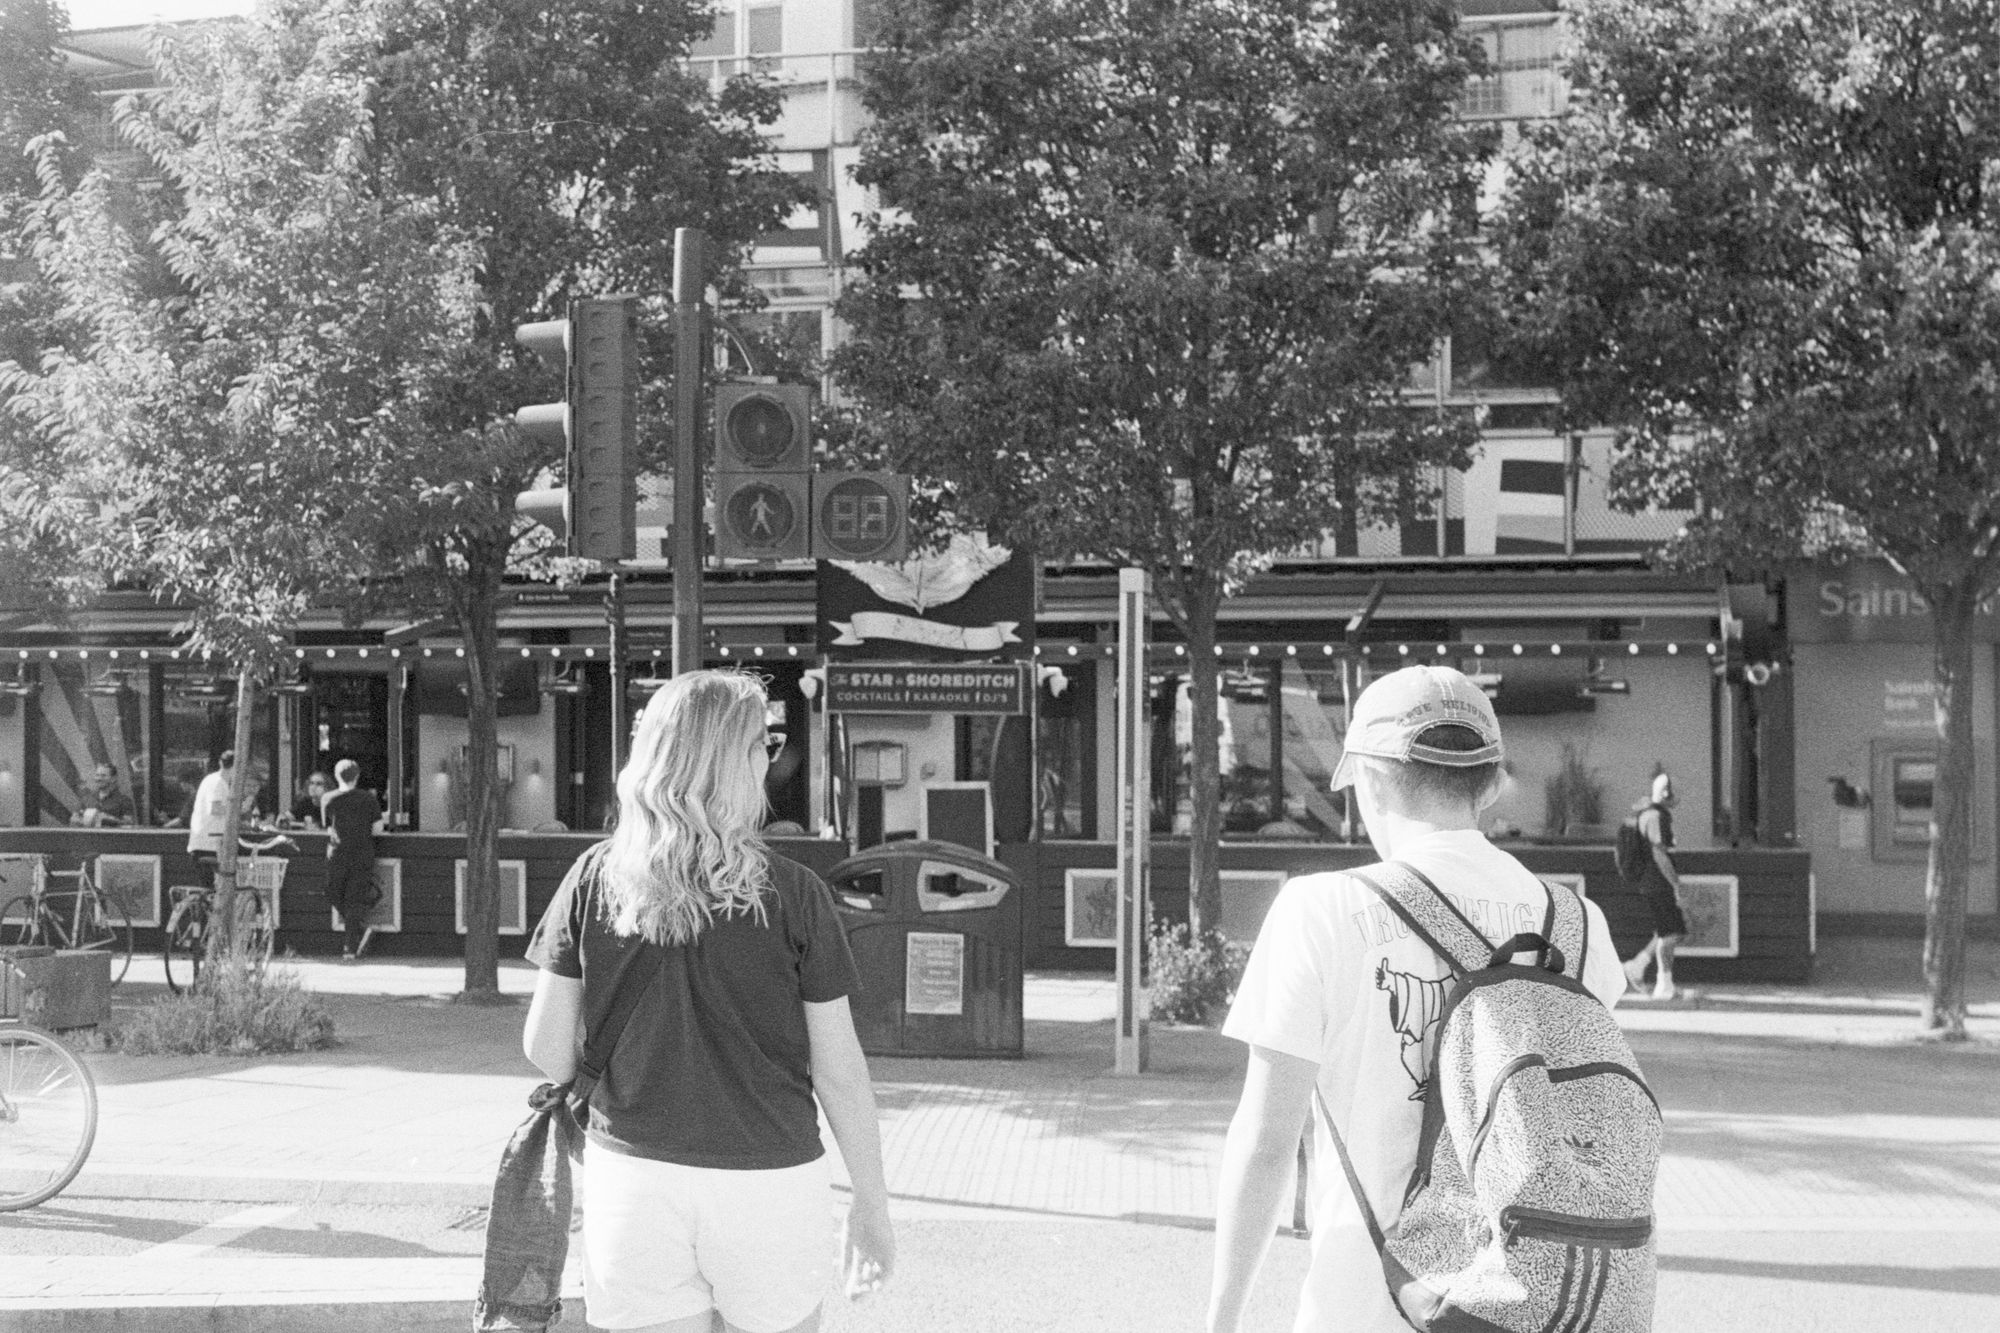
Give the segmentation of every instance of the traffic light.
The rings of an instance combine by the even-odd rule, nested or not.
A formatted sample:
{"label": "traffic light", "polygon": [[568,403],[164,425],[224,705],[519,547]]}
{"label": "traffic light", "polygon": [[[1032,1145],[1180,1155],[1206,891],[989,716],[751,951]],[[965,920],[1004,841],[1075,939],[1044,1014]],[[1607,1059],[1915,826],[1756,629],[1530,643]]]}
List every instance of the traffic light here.
{"label": "traffic light", "polygon": [[715,399],[716,554],[723,557],[767,560],[807,558],[810,548],[811,391],[804,385],[735,382],[716,386]]}
{"label": "traffic light", "polygon": [[818,558],[898,564],[907,554],[909,477],[903,474],[872,472],[827,472],[812,475],[812,552]]}
{"label": "traffic light", "polygon": [[[631,559],[636,553],[636,391],[638,386],[635,299],[627,297],[574,299],[565,319],[518,325],[515,340],[564,373],[564,402],[525,406],[516,413],[516,426],[535,438],[563,446],[567,486],[561,491],[561,532],[569,555],[605,560]],[[517,501],[517,511],[546,523],[558,492],[526,492]]]}

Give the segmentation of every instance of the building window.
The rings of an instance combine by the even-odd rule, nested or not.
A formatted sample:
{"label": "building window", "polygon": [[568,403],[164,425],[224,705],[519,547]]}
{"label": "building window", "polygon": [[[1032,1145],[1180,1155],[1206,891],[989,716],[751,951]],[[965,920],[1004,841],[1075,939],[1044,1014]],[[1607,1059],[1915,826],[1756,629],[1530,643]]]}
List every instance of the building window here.
{"label": "building window", "polygon": [[[783,51],[783,5],[773,4],[753,7],[745,12],[745,51],[752,56],[775,56]],[[769,71],[775,68],[775,61],[755,61],[753,66],[761,71]]]}
{"label": "building window", "polygon": [[[761,73],[772,73],[778,68],[776,59],[784,50],[783,4],[757,4],[744,9],[735,5],[718,5],[710,35],[691,46],[690,59],[697,69],[713,78],[723,78],[750,70]],[[740,54],[764,59],[741,60],[733,59]]]}
{"label": "building window", "polygon": [[735,61],[728,59],[737,53],[737,36],[738,14],[734,9],[717,8],[713,26],[708,36],[693,45],[689,54],[699,69],[704,63],[710,76],[726,76],[735,73]]}
{"label": "building window", "polygon": [[1547,117],[1557,110],[1557,30],[1553,20],[1535,20],[1521,23],[1487,24],[1469,29],[1484,48],[1488,62],[1488,75],[1469,81],[1459,103],[1461,115],[1473,118]]}

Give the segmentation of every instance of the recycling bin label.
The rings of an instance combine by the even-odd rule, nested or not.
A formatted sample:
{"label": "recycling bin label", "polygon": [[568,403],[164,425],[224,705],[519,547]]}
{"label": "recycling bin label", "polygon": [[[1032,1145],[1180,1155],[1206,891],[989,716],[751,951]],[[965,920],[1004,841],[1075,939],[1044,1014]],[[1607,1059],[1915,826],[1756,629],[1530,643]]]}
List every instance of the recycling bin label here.
{"label": "recycling bin label", "polygon": [[906,938],[906,974],[904,1011],[909,1014],[962,1015],[964,1011],[965,957],[966,936],[958,933],[932,933],[911,931]]}

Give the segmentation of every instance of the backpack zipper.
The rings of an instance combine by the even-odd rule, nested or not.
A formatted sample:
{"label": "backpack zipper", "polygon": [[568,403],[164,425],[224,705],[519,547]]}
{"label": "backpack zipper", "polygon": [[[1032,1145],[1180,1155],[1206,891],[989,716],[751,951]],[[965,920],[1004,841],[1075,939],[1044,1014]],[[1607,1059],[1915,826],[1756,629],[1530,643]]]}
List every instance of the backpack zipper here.
{"label": "backpack zipper", "polygon": [[1486,1097],[1484,1109],[1469,1148],[1466,1172],[1468,1180],[1472,1180],[1504,1086],[1511,1078],[1529,1068],[1544,1067],[1549,1083],[1555,1084],[1604,1075],[1620,1076],[1634,1084],[1653,1104],[1658,1115],[1658,1100],[1641,1077],[1624,1066],[1608,1062],[1597,1062],[1565,1067],[1550,1067],[1546,1059],[1536,1053],[1519,1055],[1504,1067],[1493,1080]]}
{"label": "backpack zipper", "polygon": [[1639,1248],[1648,1242],[1654,1229],[1651,1216],[1619,1219],[1588,1218],[1520,1205],[1509,1205],[1498,1214],[1503,1244],[1510,1246],[1518,1236],[1574,1245],[1614,1248]]}

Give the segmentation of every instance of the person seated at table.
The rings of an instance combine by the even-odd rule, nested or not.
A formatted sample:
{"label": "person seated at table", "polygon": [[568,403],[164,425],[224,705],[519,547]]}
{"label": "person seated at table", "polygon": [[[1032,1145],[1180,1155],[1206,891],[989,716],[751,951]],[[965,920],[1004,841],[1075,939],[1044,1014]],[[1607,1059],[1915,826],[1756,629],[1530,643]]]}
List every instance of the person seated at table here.
{"label": "person seated at table", "polygon": [[326,797],[333,787],[332,781],[326,773],[314,770],[306,779],[303,791],[291,805],[290,818],[296,826],[314,830],[320,829],[323,825],[323,806]]}
{"label": "person seated at table", "polygon": [[81,806],[70,818],[71,825],[86,827],[122,827],[132,823],[133,809],[131,801],[119,788],[116,770],[110,763],[99,763],[80,794]]}

